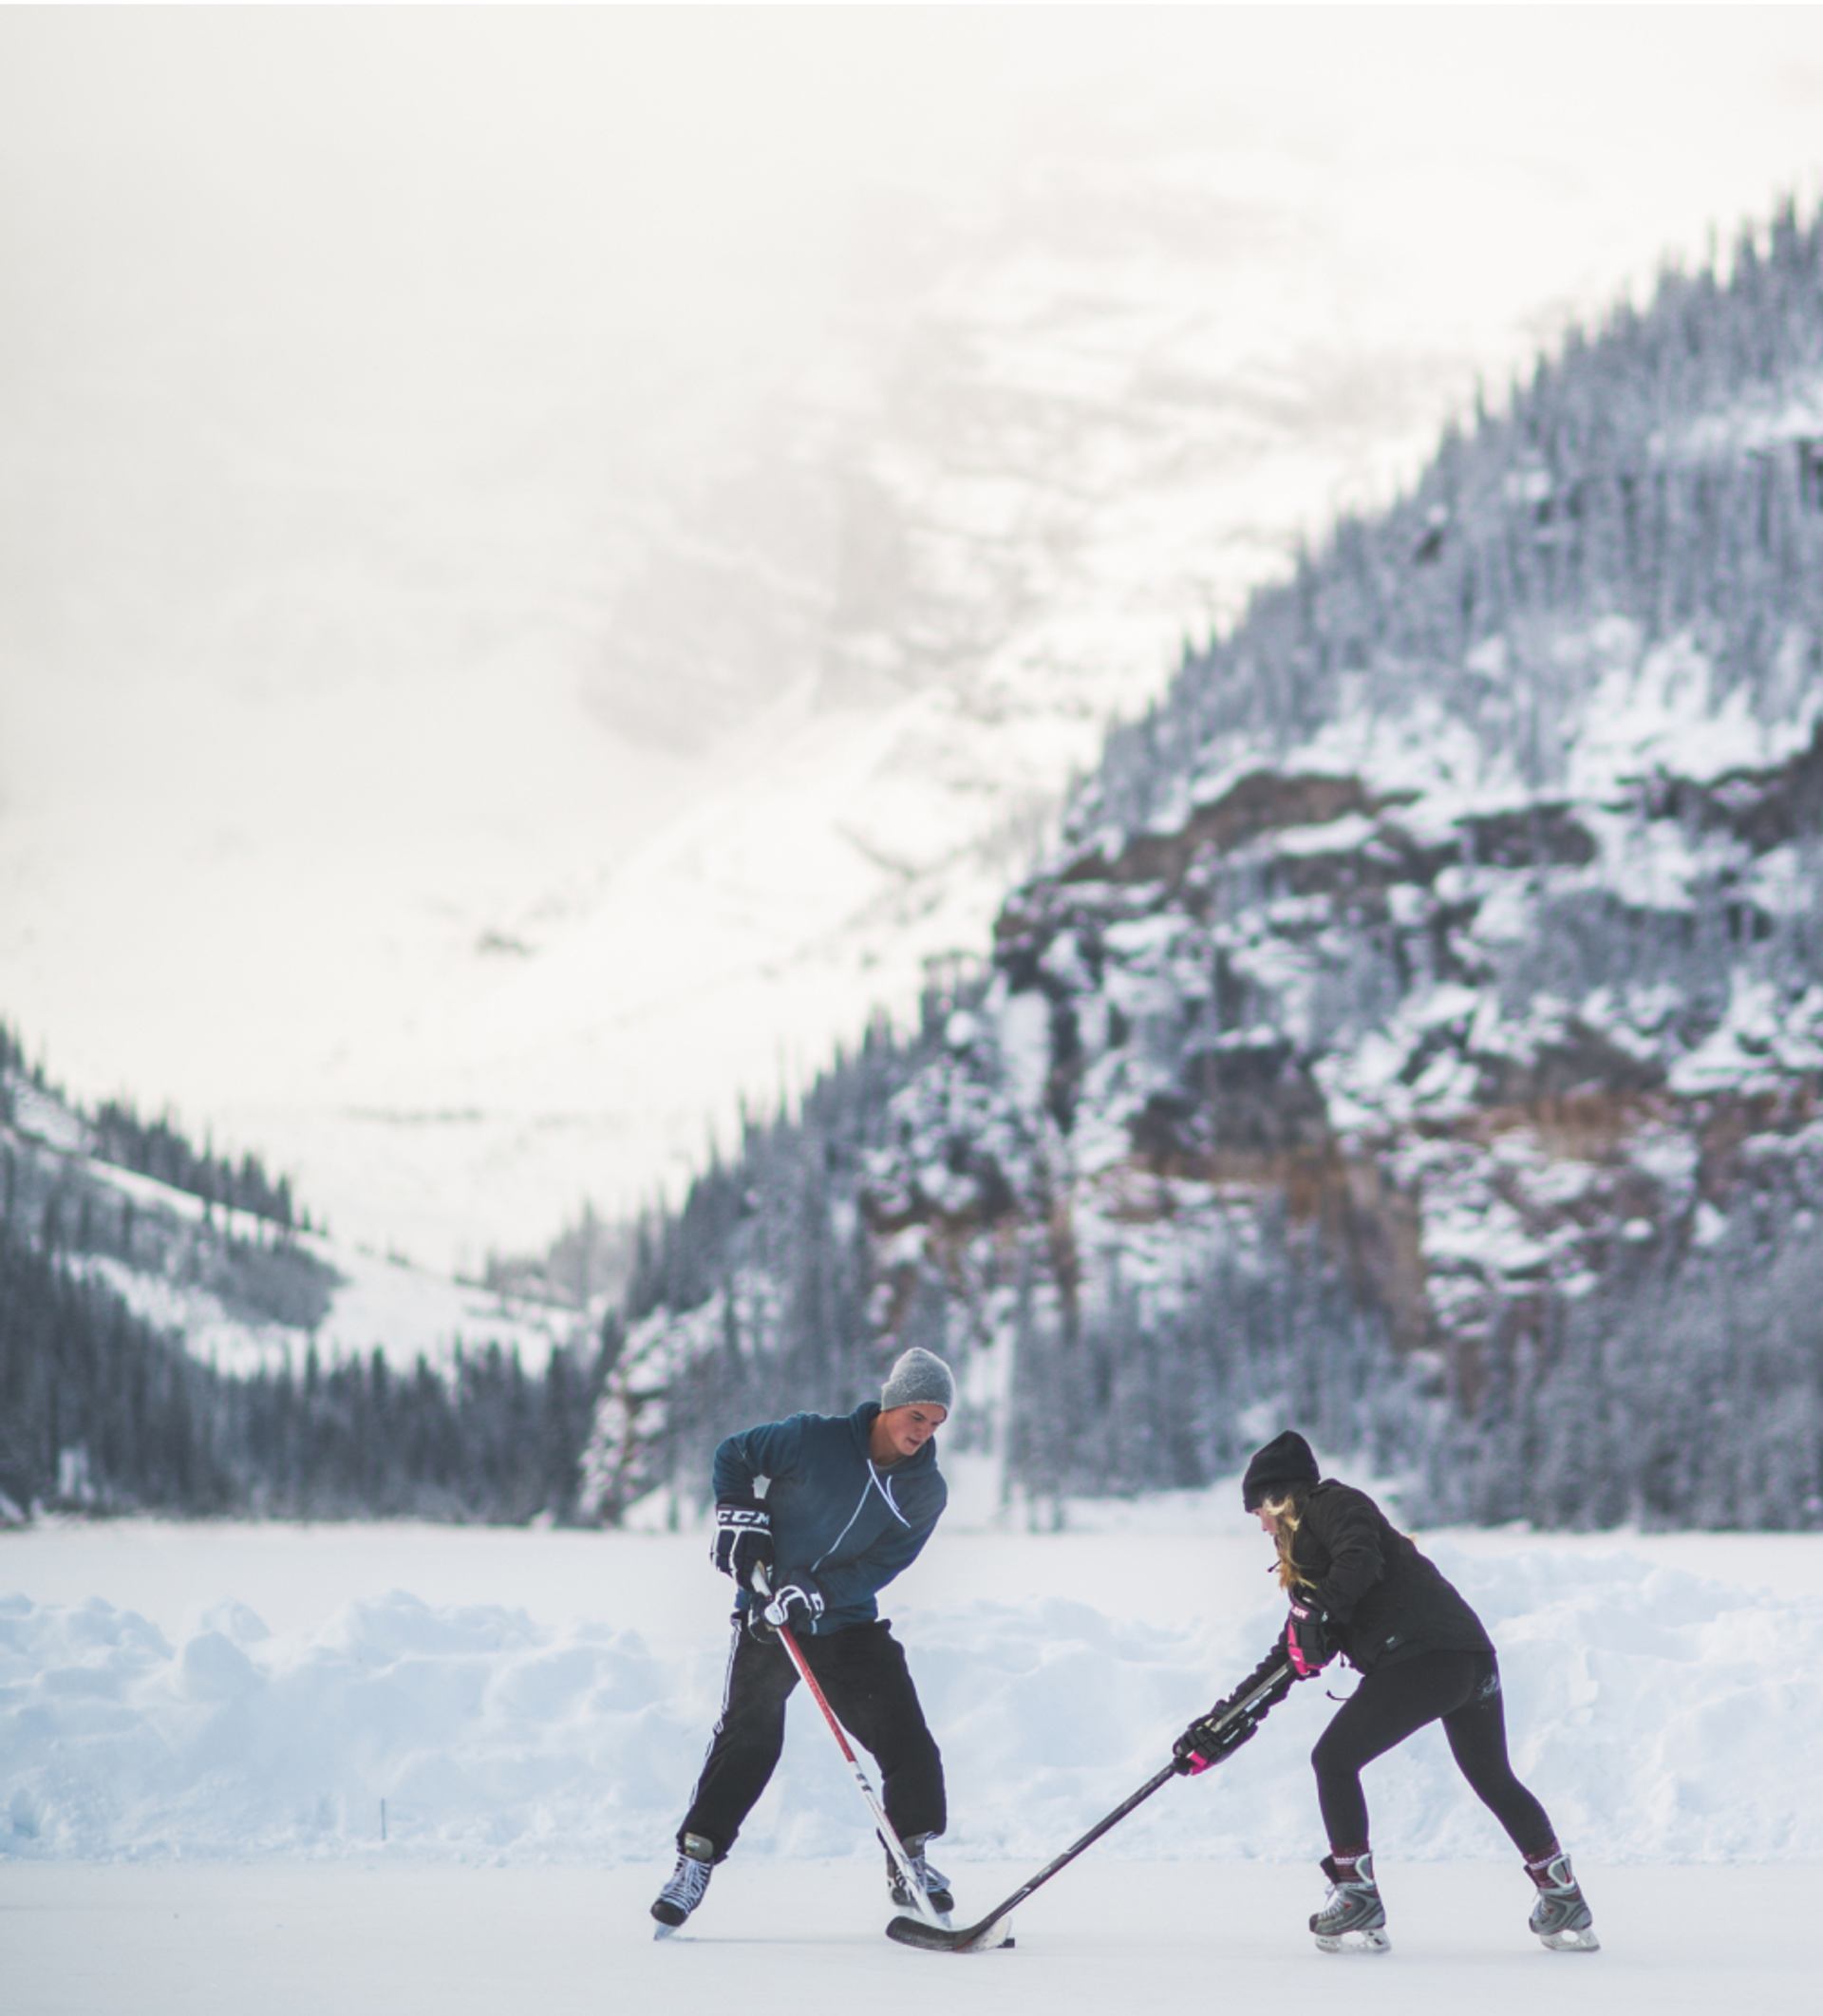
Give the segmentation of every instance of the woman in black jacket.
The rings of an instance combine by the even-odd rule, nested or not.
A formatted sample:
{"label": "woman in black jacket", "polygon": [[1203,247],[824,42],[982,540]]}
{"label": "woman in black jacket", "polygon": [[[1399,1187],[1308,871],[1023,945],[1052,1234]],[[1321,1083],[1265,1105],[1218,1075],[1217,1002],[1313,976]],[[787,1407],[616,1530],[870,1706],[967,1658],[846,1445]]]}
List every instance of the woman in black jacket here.
{"label": "woman in black jacket", "polygon": [[[1458,1592],[1364,1493],[1321,1476],[1307,1441],[1287,1430],[1254,1455],[1244,1477],[1243,1504],[1274,1538],[1291,1615],[1275,1648],[1243,1685],[1187,1728],[1175,1746],[1181,1768],[1193,1773],[1250,1736],[1268,1708],[1339,1651],[1362,1672],[1363,1679],[1311,1752],[1330,1853],[1322,1865],[1331,1890],[1309,1926],[1323,1950],[1386,1950],[1385,1915],[1374,1874],[1360,1773],[1364,1765],[1433,1721],[1440,1721],[1457,1766],[1513,1839],[1538,1892],[1529,1923],[1549,1949],[1596,1950],[1591,1913],[1542,1806],[1514,1775],[1508,1755],[1499,1671],[1494,1648],[1478,1618]],[[1221,1723],[1225,1709],[1281,1669],[1283,1680],[1240,1722]]]}

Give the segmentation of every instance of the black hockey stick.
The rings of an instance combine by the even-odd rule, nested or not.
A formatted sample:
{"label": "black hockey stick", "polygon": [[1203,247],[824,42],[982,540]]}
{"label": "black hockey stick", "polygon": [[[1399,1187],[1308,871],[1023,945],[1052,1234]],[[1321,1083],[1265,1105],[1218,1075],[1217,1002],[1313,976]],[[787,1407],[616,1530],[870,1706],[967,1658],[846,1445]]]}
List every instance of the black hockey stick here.
{"label": "black hockey stick", "polygon": [[[1076,1842],[994,1909],[988,1915],[970,1927],[945,1930],[908,1914],[896,1915],[886,1928],[889,1938],[921,1950],[953,1952],[979,1952],[1012,1944],[1006,1926],[1013,1911],[1181,1771],[1175,1758]],[[1282,1664],[1227,1710],[1216,1725],[1218,1729],[1248,1717],[1265,1697],[1291,1678],[1291,1668]],[[1223,1749],[1210,1762],[1216,1763],[1231,1752]]]}

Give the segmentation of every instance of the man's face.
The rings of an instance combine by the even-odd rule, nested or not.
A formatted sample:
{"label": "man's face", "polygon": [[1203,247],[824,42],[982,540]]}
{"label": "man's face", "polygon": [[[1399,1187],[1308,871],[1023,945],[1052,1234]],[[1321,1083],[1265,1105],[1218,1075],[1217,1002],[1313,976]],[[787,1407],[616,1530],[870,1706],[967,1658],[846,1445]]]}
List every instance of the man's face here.
{"label": "man's face", "polygon": [[883,1411],[877,1418],[877,1425],[893,1453],[893,1460],[896,1460],[915,1455],[947,1418],[947,1409],[936,1404],[916,1403]]}

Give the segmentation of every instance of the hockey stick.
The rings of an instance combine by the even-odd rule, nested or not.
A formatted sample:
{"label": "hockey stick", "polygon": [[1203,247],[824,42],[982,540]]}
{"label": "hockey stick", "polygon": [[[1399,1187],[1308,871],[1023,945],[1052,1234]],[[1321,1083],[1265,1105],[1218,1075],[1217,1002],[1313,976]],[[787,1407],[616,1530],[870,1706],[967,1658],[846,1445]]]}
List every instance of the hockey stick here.
{"label": "hockey stick", "polygon": [[[781,1624],[775,1628],[798,1672],[820,1710],[869,1808],[886,1849],[898,1870],[909,1894],[918,1903],[924,1916],[894,1919],[924,1931],[941,1933],[947,1931],[945,1919],[935,1911],[911,1864],[910,1857],[862,1767],[857,1761],[846,1734],[788,1627]],[[765,1595],[772,1593],[763,1565],[754,1570],[754,1585]]]}
{"label": "hockey stick", "polygon": [[[896,1915],[886,1929],[889,1938],[923,1950],[952,1952],[977,1952],[1012,1943],[1005,1931],[1013,1911],[1181,1771],[1175,1759],[1087,1833],[975,1925],[952,1930],[934,1927],[906,1914]],[[1230,1707],[1216,1726],[1222,1727],[1246,1717],[1270,1692],[1290,1677],[1290,1666],[1283,1664]],[[1220,1762],[1231,1751],[1220,1751],[1211,1763]]]}

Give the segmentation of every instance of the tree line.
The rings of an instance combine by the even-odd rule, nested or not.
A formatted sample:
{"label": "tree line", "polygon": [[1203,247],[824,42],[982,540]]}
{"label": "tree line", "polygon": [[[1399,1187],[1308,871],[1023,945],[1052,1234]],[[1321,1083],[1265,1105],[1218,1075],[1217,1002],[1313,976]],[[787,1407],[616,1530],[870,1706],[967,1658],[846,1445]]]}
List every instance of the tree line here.
{"label": "tree line", "polygon": [[250,1214],[287,1231],[324,1231],[327,1227],[297,1207],[290,1177],[270,1175],[257,1154],[244,1152],[238,1159],[216,1154],[210,1140],[197,1148],[169,1110],[148,1121],[130,1099],[117,1095],[89,1109],[52,1083],[42,1062],[29,1064],[16,1031],[0,1020],[0,1121],[11,1121],[12,1102],[9,1081],[16,1076],[65,1107],[85,1129],[88,1152],[97,1159],[129,1170],[202,1199],[208,1206]]}
{"label": "tree line", "polygon": [[543,1369],[527,1371],[514,1347],[457,1344],[446,1369],[419,1359],[408,1372],[394,1368],[380,1350],[324,1366],[312,1346],[303,1357],[237,1377],[198,1361],[79,1265],[79,1256],[42,1247],[17,1221],[0,1219],[0,1494],[20,1513],[38,1505],[74,1510],[339,1518],[396,1516],[486,1522],[576,1517],[580,1460],[600,1371],[594,1354],[557,1347]]}
{"label": "tree line", "polygon": [[[1224,743],[1269,759],[1283,755],[1346,708],[1399,717],[1419,693],[1517,759],[1530,784],[1546,789],[1561,782],[1576,710],[1600,665],[1555,650],[1569,623],[1621,616],[1660,640],[1687,631],[1712,661],[1718,700],[1743,690],[1759,719],[1785,718],[1823,674],[1823,443],[1781,419],[1780,394],[1810,390],[1823,366],[1823,209],[1805,221],[1789,202],[1766,230],[1743,229],[1727,272],[1665,270],[1647,309],[1622,304],[1598,330],[1574,330],[1496,412],[1481,402],[1470,425],[1453,424],[1417,484],[1383,513],[1344,515],[1319,548],[1301,551],[1289,580],[1259,590],[1235,626],[1185,656],[1162,699],[1110,738],[1099,764],[1075,794],[1064,825],[1079,844],[1105,826],[1142,831]],[[1498,640],[1500,663],[1477,663],[1477,650]]]}

